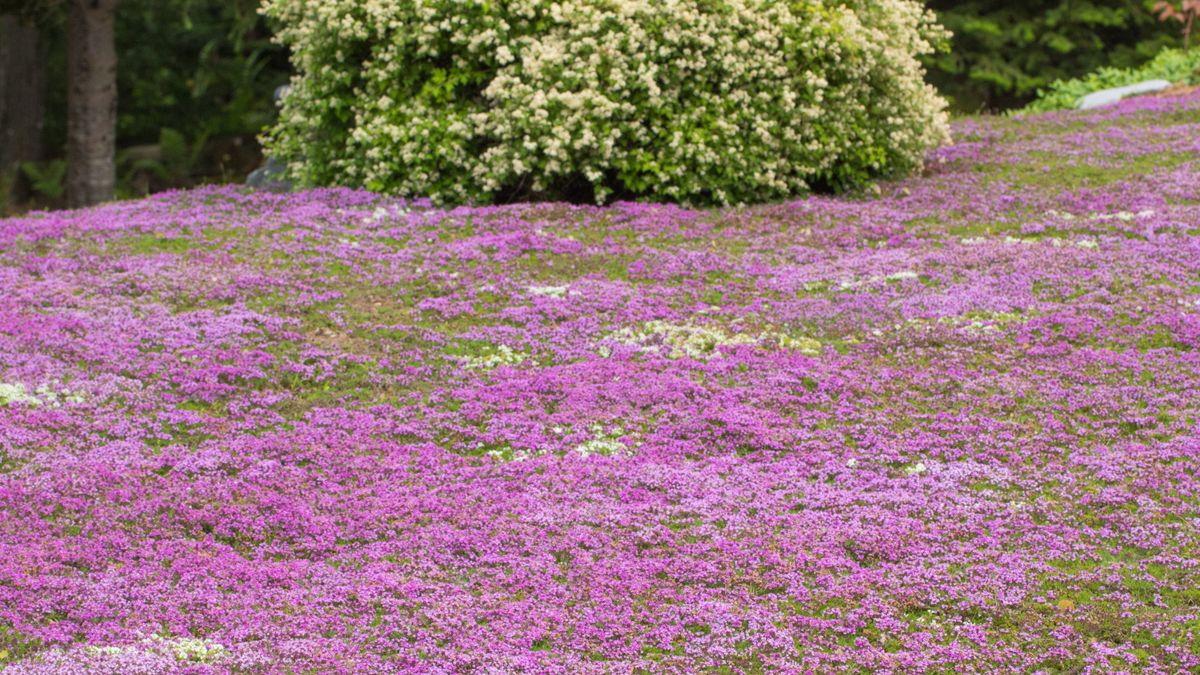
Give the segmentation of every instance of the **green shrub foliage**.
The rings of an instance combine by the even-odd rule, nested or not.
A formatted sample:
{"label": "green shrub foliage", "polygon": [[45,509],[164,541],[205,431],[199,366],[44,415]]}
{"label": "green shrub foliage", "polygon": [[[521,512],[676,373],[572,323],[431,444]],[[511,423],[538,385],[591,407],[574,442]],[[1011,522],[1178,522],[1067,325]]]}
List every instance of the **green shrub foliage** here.
{"label": "green shrub foliage", "polygon": [[273,90],[287,81],[288,63],[282,49],[272,43],[269,30],[257,12],[257,0],[122,0],[117,11],[119,114],[119,136],[128,143],[155,143],[164,127],[178,130],[189,139],[255,134],[274,119]]}
{"label": "green shrub foliage", "polygon": [[1053,82],[1083,76],[1102,67],[1131,68],[1148,61],[1164,48],[1181,44],[1177,29],[1159,23],[1151,11],[1154,0],[1031,0],[1016,2],[1009,0],[930,0],[927,5],[936,11],[939,19],[954,35],[951,49],[925,58],[930,71],[930,79],[958,108],[964,110],[1008,108],[1025,104]]}
{"label": "green shrub foliage", "polygon": [[739,203],[776,199],[814,188],[843,188],[917,167],[928,149],[948,139],[945,104],[925,81],[919,57],[947,36],[920,3],[910,0],[657,0],[465,2],[458,0],[266,0],[265,13],[277,22],[278,38],[291,49],[296,75],[278,124],[266,135],[269,151],[292,163],[297,180],[308,185],[343,184],[446,202],[486,202],[544,198],[596,200],[636,198],[694,203]]}
{"label": "green shrub foliage", "polygon": [[1134,84],[1145,81],[1159,79],[1179,84],[1195,85],[1200,84],[1200,50],[1193,49],[1186,53],[1177,49],[1166,49],[1149,62],[1137,68],[1102,68],[1081,78],[1057,81],[1041,92],[1038,98],[1024,108],[1024,112],[1037,112],[1073,108],[1083,96],[1099,90]]}

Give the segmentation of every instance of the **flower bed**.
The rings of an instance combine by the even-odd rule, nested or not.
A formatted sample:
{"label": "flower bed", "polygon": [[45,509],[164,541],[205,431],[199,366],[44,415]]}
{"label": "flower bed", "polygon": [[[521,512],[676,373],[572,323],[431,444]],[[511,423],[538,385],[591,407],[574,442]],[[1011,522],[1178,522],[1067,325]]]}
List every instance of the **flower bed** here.
{"label": "flower bed", "polygon": [[1184,671],[1200,669],[1200,206],[1200,96],[1139,99],[1091,114],[964,121],[924,177],[886,186],[874,200],[826,199],[712,212],[631,203],[602,208],[550,205],[444,210],[347,191],[247,195],[227,188],[182,192],[90,210],[0,220],[0,662],[11,672],[396,672],[568,672],[813,670],[817,672]]}

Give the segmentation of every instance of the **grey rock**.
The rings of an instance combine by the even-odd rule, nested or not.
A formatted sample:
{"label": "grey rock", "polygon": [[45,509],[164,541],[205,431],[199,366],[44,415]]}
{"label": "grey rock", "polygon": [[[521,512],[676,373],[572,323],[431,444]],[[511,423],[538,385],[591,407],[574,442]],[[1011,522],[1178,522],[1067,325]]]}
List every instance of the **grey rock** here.
{"label": "grey rock", "polygon": [[[273,192],[288,192],[292,190],[293,186],[291,182],[285,178],[287,171],[287,164],[272,157],[267,157],[264,163],[253,171],[247,176],[245,184],[252,188]],[[273,100],[278,106],[291,89],[290,85],[281,85],[274,90]]]}
{"label": "grey rock", "polygon": [[1081,110],[1087,110],[1102,107],[1113,104],[1129,96],[1156,92],[1164,90],[1172,86],[1171,82],[1164,80],[1151,80],[1116,88],[1107,89],[1091,93],[1081,98],[1076,107]]}
{"label": "grey rock", "polygon": [[263,165],[256,169],[247,176],[246,185],[258,189],[274,192],[287,192],[292,190],[292,183],[285,178],[287,166],[274,158],[268,157]]}

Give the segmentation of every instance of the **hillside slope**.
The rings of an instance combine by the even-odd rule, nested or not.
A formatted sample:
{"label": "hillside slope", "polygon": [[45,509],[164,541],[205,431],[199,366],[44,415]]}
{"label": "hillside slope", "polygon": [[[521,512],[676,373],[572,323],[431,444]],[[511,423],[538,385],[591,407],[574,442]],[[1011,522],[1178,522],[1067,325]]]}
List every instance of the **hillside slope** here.
{"label": "hillside slope", "polygon": [[1183,672],[1200,668],[1200,95],[1139,99],[1099,113],[964,121],[923,177],[887,186],[873,199],[819,198],[742,210],[699,212],[639,203],[600,208],[547,205],[443,211],[339,190],[276,197],[210,188],[88,210],[0,221],[0,526],[0,662],[6,673],[111,672],[509,672],[752,671],[875,672]]}

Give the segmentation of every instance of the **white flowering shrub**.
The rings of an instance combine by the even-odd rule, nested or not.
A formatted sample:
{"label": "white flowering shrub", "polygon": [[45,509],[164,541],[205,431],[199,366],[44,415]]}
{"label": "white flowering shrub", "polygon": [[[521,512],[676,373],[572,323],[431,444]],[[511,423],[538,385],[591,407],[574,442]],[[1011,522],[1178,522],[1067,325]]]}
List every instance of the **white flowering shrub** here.
{"label": "white flowering shrub", "polygon": [[949,139],[944,103],[925,82],[917,56],[930,51],[947,36],[917,0],[511,0],[265,0],[263,11],[277,21],[279,39],[290,47],[297,73],[277,124],[264,138],[269,152],[292,163],[295,178],[307,185],[349,185],[443,202],[482,202],[535,198],[639,198],[699,204],[765,201],[819,188],[841,188],[917,168],[927,150]]}

